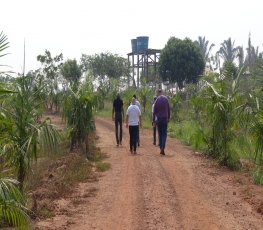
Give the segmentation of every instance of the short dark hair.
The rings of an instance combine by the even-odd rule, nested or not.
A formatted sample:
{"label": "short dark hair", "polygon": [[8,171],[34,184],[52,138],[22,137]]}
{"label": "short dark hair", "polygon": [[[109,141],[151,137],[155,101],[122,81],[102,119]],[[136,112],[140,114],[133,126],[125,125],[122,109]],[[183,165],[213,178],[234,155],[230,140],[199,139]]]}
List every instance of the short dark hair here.
{"label": "short dark hair", "polygon": [[136,99],[136,95],[134,93],[133,97]]}

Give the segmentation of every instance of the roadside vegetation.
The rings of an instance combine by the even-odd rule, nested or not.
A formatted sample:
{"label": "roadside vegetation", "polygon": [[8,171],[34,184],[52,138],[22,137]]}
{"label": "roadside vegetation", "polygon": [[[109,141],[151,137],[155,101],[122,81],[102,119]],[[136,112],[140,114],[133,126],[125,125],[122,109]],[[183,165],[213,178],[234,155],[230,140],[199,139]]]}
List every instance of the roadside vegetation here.
{"label": "roadside vegetation", "polygon": [[[119,93],[124,102],[124,111],[129,105],[133,94],[136,94],[141,104],[144,128],[151,128],[152,105],[156,90],[162,87],[169,98],[172,116],[169,125],[169,134],[195,149],[217,160],[220,165],[226,166],[233,170],[242,170],[247,164],[256,184],[263,184],[263,56],[258,47],[252,46],[250,36],[246,50],[236,45],[230,38],[222,42],[218,51],[212,56],[213,45],[203,37],[199,37],[196,41],[171,37],[161,52],[158,64],[158,75],[153,71],[151,66],[148,67],[150,76],[142,76],[136,81],[130,74],[130,67],[127,59],[107,52],[93,55],[83,54],[79,62],[75,59],[63,61],[63,54],[52,56],[48,50],[36,57],[42,67],[34,71],[12,74],[8,72],[0,72],[0,165],[1,169],[0,180],[0,226],[11,226],[29,230],[31,219],[52,217],[54,208],[44,199],[53,199],[68,195],[78,183],[87,180],[97,180],[95,172],[103,172],[111,168],[110,164],[102,161],[106,156],[95,147],[96,140],[94,115],[111,116],[113,98]],[[6,34],[0,32],[0,57],[5,55],[9,45]],[[55,117],[61,117],[62,123],[54,122]],[[43,183],[47,188],[43,190]]]}

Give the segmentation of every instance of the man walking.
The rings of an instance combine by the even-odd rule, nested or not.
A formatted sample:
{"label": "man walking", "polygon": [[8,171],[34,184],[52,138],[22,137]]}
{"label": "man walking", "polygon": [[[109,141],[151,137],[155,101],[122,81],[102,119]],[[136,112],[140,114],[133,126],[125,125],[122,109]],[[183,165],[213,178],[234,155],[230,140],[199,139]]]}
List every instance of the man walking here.
{"label": "man walking", "polygon": [[120,145],[118,144],[122,145],[122,124],[124,120],[124,116],[123,103],[122,99],[121,99],[119,94],[117,94],[116,100],[115,98],[113,102],[112,115],[112,120],[115,121],[115,133],[116,137],[117,147]]}
{"label": "man walking", "polygon": [[170,107],[169,102],[167,97],[163,95],[163,92],[160,88],[158,91],[158,96],[155,102],[154,106],[154,110],[153,117],[157,116],[157,124],[159,137],[160,151],[161,149],[160,153],[161,155],[165,155],[164,149],[165,149],[166,142],[167,136],[167,128],[170,117]]}
{"label": "man walking", "polygon": [[[154,96],[154,100],[152,106],[152,119],[153,135],[153,145],[156,145],[156,138],[157,122],[157,118],[155,115],[155,117],[153,116],[154,112],[154,108],[155,102],[157,98],[157,96]],[[159,138],[158,139],[159,141]]]}
{"label": "man walking", "polygon": [[130,144],[130,152],[136,154],[136,149],[137,145],[136,142],[139,125],[139,123],[141,127],[141,112],[139,108],[136,104],[136,100],[133,96],[131,104],[128,108],[126,114],[126,125],[127,129],[129,126]]}
{"label": "man walking", "polygon": [[[138,128],[136,139],[136,143],[138,146],[139,148],[140,144],[140,138],[139,131],[140,133],[139,129],[139,125]],[[141,107],[140,103],[135,94],[134,93],[133,98],[135,98],[135,105],[139,107],[138,108],[140,109],[141,112]]]}

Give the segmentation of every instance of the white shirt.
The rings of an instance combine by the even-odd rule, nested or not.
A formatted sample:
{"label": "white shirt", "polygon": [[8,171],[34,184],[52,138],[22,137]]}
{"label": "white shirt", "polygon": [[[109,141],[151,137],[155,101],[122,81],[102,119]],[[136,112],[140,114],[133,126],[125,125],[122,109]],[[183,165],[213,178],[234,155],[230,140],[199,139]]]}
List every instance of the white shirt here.
{"label": "white shirt", "polygon": [[128,125],[131,126],[135,126],[139,125],[139,117],[141,116],[141,112],[138,106],[136,105],[130,105],[127,110],[126,114],[128,117]]}

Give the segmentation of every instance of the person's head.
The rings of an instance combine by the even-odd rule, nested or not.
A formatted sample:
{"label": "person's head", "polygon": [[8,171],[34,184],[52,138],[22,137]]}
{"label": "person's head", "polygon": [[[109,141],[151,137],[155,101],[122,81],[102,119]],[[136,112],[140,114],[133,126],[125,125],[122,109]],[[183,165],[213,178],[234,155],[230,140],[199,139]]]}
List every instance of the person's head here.
{"label": "person's head", "polygon": [[133,98],[137,99],[136,98],[136,95],[134,93]]}
{"label": "person's head", "polygon": [[156,101],[157,97],[158,96],[154,96],[153,100]]}
{"label": "person's head", "polygon": [[118,93],[116,97],[118,98],[116,99],[120,99],[120,94]]}
{"label": "person's head", "polygon": [[131,102],[133,106],[134,105],[136,104],[136,98],[133,97]]}

